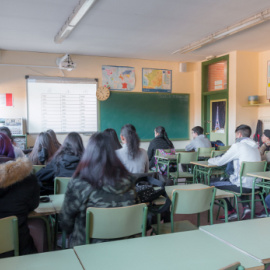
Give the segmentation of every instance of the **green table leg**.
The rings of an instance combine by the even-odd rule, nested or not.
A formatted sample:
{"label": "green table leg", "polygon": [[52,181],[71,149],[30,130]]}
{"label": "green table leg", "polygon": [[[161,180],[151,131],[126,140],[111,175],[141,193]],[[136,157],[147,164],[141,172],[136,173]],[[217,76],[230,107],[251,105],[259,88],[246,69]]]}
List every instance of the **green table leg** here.
{"label": "green table leg", "polygon": [[226,199],[221,198],[223,199],[219,199],[219,201],[221,201],[224,207],[225,222],[227,223],[228,221],[228,209],[227,204],[225,200]]}

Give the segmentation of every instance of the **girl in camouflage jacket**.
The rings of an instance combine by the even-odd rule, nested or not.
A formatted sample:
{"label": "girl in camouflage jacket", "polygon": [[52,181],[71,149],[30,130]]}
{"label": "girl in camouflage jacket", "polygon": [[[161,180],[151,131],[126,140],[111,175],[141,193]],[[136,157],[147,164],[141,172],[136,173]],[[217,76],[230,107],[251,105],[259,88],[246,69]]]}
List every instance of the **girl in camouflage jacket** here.
{"label": "girl in camouflage jacket", "polygon": [[69,183],[65,197],[64,203],[61,212],[61,223],[62,227],[67,233],[71,233],[70,242],[70,247],[85,244],[85,234],[86,212],[86,207],[119,207],[132,205],[136,203],[136,194],[133,182],[124,166],[117,157],[111,143],[110,138],[107,134],[99,133],[95,133],[90,139],[83,156],[75,172],[73,177]]}

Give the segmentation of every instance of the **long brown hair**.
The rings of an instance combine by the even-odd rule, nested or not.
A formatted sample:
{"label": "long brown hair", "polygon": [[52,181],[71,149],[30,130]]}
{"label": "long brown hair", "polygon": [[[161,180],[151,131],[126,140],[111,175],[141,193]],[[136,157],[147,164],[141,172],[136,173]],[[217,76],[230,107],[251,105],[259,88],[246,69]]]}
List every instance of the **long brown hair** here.
{"label": "long brown hair", "polygon": [[50,129],[46,131],[48,132],[47,133],[51,136],[53,142],[57,149],[59,149],[61,146],[60,142],[59,142],[55,133],[54,130]]}
{"label": "long brown hair", "polygon": [[100,190],[103,186],[108,185],[115,186],[118,181],[128,176],[129,174],[125,167],[117,157],[110,138],[108,134],[97,132],[91,136],[85,150],[81,160],[73,176],[74,178],[78,177],[86,181],[96,188]]}
{"label": "long brown hair", "polygon": [[81,157],[84,151],[84,148],[82,139],[80,135],[76,132],[72,132],[68,134],[64,141],[62,145],[55,154],[54,156],[54,160],[56,160],[56,162],[62,158],[60,157],[64,154],[67,154],[75,156]]}
{"label": "long brown hair", "polygon": [[31,153],[30,152],[29,159],[32,161],[33,165],[41,165],[41,163],[38,157],[39,152],[43,150],[41,149],[45,149],[47,153],[47,159],[45,162],[45,164],[49,162],[52,158],[57,150],[56,146],[54,144],[50,135],[46,132],[41,132],[36,139],[34,146]]}

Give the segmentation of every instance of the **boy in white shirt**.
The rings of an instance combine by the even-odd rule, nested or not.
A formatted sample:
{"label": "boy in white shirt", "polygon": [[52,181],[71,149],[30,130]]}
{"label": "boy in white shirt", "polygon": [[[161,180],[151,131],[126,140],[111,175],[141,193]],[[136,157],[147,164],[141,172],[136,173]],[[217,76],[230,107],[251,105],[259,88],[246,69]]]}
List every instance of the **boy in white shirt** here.
{"label": "boy in white shirt", "polygon": [[[236,141],[224,155],[219,157],[214,158],[210,158],[208,161],[209,164],[214,165],[221,166],[233,161],[234,172],[229,177],[228,181],[223,181],[211,182],[211,185],[215,186],[219,189],[240,192],[240,167],[242,162],[245,161],[253,162],[257,161],[261,161],[261,156],[257,146],[256,142],[249,138],[251,134],[251,128],[246,125],[239,125],[235,131]],[[252,193],[252,187],[253,177],[242,177],[242,193]],[[229,215],[228,220],[236,219],[237,215],[235,210],[232,206],[230,202],[226,199]],[[245,219],[251,211],[248,203],[243,202],[243,213],[241,219]],[[248,196],[242,196],[239,198],[242,200],[248,199]],[[221,217],[222,220],[225,217]]]}

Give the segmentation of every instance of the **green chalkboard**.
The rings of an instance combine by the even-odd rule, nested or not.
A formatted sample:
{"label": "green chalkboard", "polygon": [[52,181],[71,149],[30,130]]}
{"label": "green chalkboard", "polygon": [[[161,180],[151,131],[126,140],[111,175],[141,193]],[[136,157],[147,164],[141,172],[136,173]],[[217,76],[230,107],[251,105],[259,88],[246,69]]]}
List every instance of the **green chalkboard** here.
{"label": "green chalkboard", "polygon": [[102,131],[108,128],[114,128],[119,136],[122,125],[129,123],[134,125],[141,140],[152,140],[154,137],[154,129],[158,126],[164,126],[170,139],[173,140],[184,140],[189,139],[189,94],[145,93],[115,92],[111,91],[110,97],[105,101],[99,101],[99,129]]}

